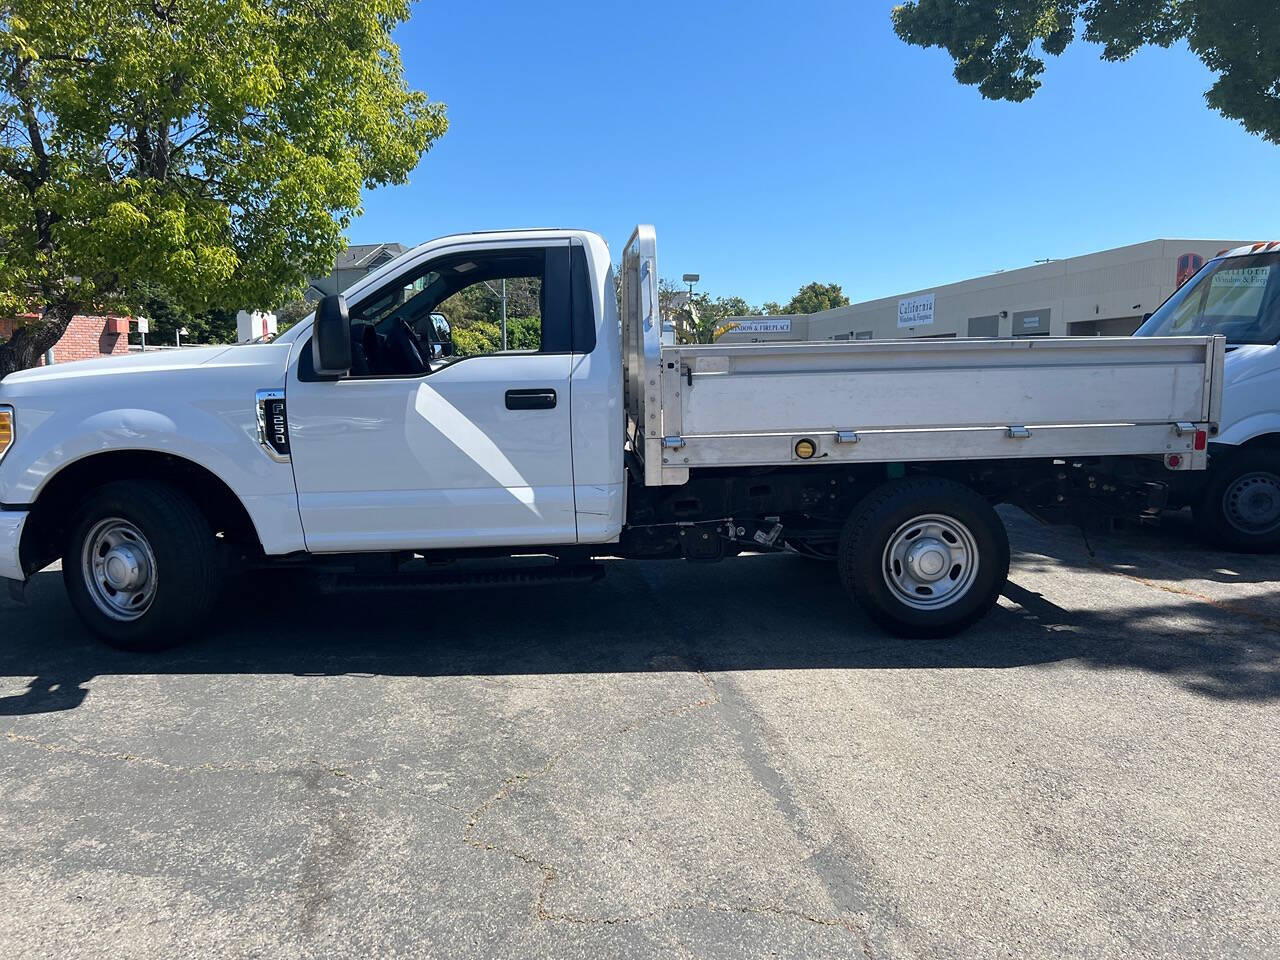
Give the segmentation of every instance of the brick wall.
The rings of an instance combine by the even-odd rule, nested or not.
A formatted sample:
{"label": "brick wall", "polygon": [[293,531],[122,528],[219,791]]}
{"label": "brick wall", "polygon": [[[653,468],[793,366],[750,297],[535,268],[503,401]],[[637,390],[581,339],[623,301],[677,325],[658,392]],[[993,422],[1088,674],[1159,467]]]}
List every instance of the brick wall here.
{"label": "brick wall", "polygon": [[[54,357],[56,364],[113,355],[122,355],[128,352],[127,335],[109,333],[109,316],[77,315],[72,320],[63,336],[54,347]],[[15,321],[10,318],[0,318],[0,341],[7,339],[13,332]]]}
{"label": "brick wall", "polygon": [[55,363],[64,363],[104,356],[121,355],[128,353],[127,335],[108,333],[109,316],[77,315],[72,320],[65,333],[54,348]]}

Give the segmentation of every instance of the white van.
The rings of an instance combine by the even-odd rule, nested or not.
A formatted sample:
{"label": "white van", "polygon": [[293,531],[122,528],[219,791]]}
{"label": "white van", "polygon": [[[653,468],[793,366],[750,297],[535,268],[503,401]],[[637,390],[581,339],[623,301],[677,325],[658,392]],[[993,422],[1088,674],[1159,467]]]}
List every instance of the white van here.
{"label": "white van", "polygon": [[1221,421],[1211,444],[1208,473],[1180,476],[1174,486],[1175,506],[1192,506],[1199,527],[1213,541],[1227,548],[1252,552],[1280,549],[1280,345],[1280,241],[1241,247],[1209,261],[1144,323],[1134,336],[1147,337],[1225,335],[1227,344]]}

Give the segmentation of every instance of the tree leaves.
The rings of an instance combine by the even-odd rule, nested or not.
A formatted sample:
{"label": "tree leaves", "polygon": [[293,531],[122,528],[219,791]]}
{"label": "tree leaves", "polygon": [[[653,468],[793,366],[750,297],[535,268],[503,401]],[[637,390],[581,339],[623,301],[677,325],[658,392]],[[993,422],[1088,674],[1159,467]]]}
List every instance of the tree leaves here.
{"label": "tree leaves", "polygon": [[894,8],[891,21],[898,36],[909,44],[946,49],[955,62],[955,77],[960,83],[977,85],[984,98],[1023,101],[1040,89],[1045,55],[1060,55],[1076,37],[1076,21],[1084,22],[1084,39],[1101,45],[1104,60],[1123,60],[1147,44],[1166,47],[1185,38],[1191,50],[1219,77],[1205,96],[1210,106],[1266,140],[1280,144],[1280,21],[1274,0],[911,0]]}
{"label": "tree leaves", "polygon": [[160,285],[185,310],[269,306],[295,295],[307,277],[327,273],[343,245],[342,232],[360,208],[361,190],[405,181],[421,156],[447,129],[443,106],[407,87],[392,30],[409,16],[408,0],[166,0],[149,4],[121,0],[11,0],[0,7],[0,307],[38,310],[54,305],[136,310],[147,283]]}
{"label": "tree leaves", "polygon": [[785,314],[810,314],[839,307],[848,306],[850,302],[838,284],[825,284],[814,282],[803,286],[781,312]]}

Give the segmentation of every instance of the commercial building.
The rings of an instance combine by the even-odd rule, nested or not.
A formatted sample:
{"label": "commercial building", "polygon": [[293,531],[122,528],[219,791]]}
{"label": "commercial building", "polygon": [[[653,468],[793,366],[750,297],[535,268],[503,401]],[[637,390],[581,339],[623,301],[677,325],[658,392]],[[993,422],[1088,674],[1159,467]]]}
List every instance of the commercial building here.
{"label": "commercial building", "polygon": [[802,316],[738,318],[738,327],[723,336],[721,342],[980,337],[1015,337],[1100,335],[1127,336],[1207,260],[1221,252],[1251,241],[1162,239],[1044,263]]}

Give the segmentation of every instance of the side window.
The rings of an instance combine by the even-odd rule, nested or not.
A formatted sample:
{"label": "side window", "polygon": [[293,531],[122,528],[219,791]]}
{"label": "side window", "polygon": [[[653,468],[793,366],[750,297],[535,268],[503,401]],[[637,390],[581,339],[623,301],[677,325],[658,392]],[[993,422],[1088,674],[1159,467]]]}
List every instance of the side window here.
{"label": "side window", "polygon": [[448,321],[456,356],[467,357],[510,351],[521,352],[538,352],[542,347],[542,298],[543,276],[541,271],[535,276],[517,276],[477,281],[452,294],[434,309]]}
{"label": "side window", "polygon": [[460,360],[488,355],[567,351],[570,347],[572,323],[570,304],[570,252],[567,244],[562,246],[499,249],[450,255],[431,262],[419,274],[401,278],[351,307],[353,377],[416,376],[432,373]]}

